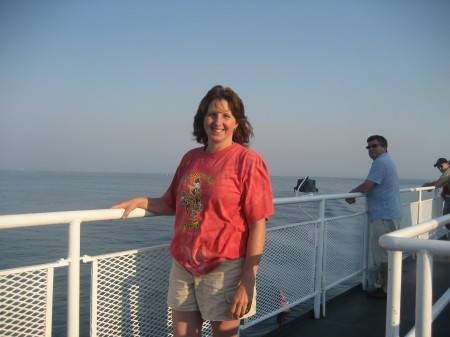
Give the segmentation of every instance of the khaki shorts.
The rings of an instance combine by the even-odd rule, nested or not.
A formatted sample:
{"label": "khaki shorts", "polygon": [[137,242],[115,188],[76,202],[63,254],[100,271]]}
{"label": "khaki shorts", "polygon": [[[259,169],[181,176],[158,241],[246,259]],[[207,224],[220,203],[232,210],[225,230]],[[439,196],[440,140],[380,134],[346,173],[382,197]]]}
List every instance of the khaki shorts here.
{"label": "khaki shorts", "polygon": [[[199,311],[204,320],[213,321],[222,321],[233,320],[230,316],[231,304],[233,299],[242,274],[245,257],[240,259],[226,260],[221,263],[218,267],[211,272],[201,277],[194,276],[174,260],[172,266],[170,274],[168,295],[167,302],[168,306],[177,311]],[[250,311],[243,318],[250,317],[256,313],[256,286]]]}
{"label": "khaki shorts", "polygon": [[388,233],[395,231],[399,229],[401,220],[399,219],[392,219],[388,220],[371,220],[370,225],[371,223],[371,250],[374,263],[377,265],[388,262],[388,254],[386,250],[379,245],[378,241],[381,236]]}

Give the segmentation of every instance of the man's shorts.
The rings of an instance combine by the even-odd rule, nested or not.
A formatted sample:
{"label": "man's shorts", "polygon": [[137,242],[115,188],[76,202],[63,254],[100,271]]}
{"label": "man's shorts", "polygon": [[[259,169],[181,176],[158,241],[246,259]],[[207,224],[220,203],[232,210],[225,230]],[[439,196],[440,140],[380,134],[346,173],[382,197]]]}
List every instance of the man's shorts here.
{"label": "man's shorts", "polygon": [[[243,269],[245,258],[238,259],[229,259],[224,261],[215,269],[211,272],[203,276],[198,277],[191,274],[177,262],[173,259],[169,282],[169,287],[167,303],[173,310],[182,311],[199,311],[204,320],[215,321],[222,321],[233,320],[230,316],[231,304],[240,281]],[[256,313],[256,286],[250,311],[243,318],[250,317]]]}
{"label": "man's shorts", "polygon": [[371,227],[371,250],[374,263],[378,265],[382,263],[388,262],[388,254],[386,250],[379,245],[378,241],[381,236],[388,233],[395,231],[399,229],[401,220],[397,219],[381,220],[377,219],[370,221]]}

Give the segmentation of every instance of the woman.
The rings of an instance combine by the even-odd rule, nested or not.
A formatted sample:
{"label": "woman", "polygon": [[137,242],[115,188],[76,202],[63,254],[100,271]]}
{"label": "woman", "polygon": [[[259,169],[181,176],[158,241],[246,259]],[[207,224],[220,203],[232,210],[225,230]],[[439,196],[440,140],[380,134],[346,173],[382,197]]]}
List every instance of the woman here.
{"label": "woman", "polygon": [[174,258],[169,281],[168,304],[172,309],[174,336],[201,336],[202,320],[210,320],[214,336],[237,336],[241,319],[256,314],[256,275],[264,246],[266,221],[273,212],[272,190],[268,171],[260,156],[247,148],[252,128],[245,115],[243,103],[237,94],[229,88],[214,86],[203,99],[194,118],[194,136],[203,146],[192,150],[185,154],[166,193],[161,198],[137,198],[122,202],[111,208],[125,208],[124,219],[136,208],[142,208],[159,215],[175,215],[174,236],[170,246],[171,254]]}

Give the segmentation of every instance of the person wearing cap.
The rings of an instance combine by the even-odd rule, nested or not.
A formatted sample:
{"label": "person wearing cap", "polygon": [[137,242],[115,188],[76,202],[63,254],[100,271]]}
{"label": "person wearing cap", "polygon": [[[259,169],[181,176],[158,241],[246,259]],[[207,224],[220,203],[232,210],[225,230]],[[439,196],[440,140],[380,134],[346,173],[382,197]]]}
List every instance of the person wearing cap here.
{"label": "person wearing cap", "polygon": [[[441,175],[438,180],[431,182],[426,183],[421,186],[424,187],[429,187],[433,186],[437,188],[443,187],[443,190],[441,194],[444,200],[443,215],[450,214],[450,189],[449,191],[450,183],[450,165],[446,158],[439,158],[434,165],[441,173]],[[450,230],[450,223],[445,226]]]}
{"label": "person wearing cap", "polygon": [[[400,196],[399,181],[396,167],[387,150],[388,146],[387,140],[383,136],[377,135],[373,135],[367,139],[367,148],[369,157],[373,160],[371,168],[365,181],[350,191],[350,193],[366,193],[366,197],[368,208],[368,215],[370,222],[370,243],[371,251],[374,263],[379,271],[377,282],[374,284],[375,290],[367,293],[368,297],[384,299],[387,297],[388,256],[387,251],[379,245],[378,241],[380,236],[399,229],[402,215],[402,209]],[[356,202],[356,198],[347,198],[345,202],[352,204]]]}

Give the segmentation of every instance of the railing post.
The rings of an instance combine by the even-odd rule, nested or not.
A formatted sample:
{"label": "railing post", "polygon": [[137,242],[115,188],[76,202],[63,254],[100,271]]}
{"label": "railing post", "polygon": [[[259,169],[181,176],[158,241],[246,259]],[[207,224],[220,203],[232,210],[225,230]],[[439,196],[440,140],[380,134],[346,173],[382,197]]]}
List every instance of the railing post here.
{"label": "railing post", "polygon": [[416,333],[416,337],[431,337],[432,311],[432,271],[433,257],[431,253],[424,250],[420,250],[417,255],[416,286],[416,311],[415,315]]}
{"label": "railing post", "polygon": [[369,275],[368,271],[372,269],[374,265],[372,260],[370,240],[371,238],[371,227],[368,212],[368,201],[365,197],[365,208],[364,221],[364,225],[363,250],[364,248],[363,255],[363,261],[362,286],[363,290],[367,290],[368,285],[369,281]]}
{"label": "railing post", "polygon": [[372,263],[369,263],[369,259],[370,255],[369,253],[370,245],[370,239],[368,212],[368,206],[367,197],[365,200],[365,204],[364,225],[363,223],[364,228],[363,245],[363,261],[362,284],[362,288],[364,291],[367,290],[368,282],[368,271],[369,267],[372,267]]}
{"label": "railing post", "polygon": [[314,302],[314,316],[316,319],[320,318],[320,308],[321,300],[323,293],[323,264],[324,252],[325,220],[325,199],[321,199],[319,203],[318,233],[317,251],[316,258],[315,281],[315,288],[316,294]]}
{"label": "railing post", "polygon": [[399,337],[400,320],[401,300],[402,265],[402,251],[388,251],[388,280],[386,316],[386,337]]}
{"label": "railing post", "polygon": [[418,207],[417,220],[416,224],[418,224],[422,222],[422,190],[419,191],[418,202]]}
{"label": "railing post", "polygon": [[434,191],[434,195],[433,206],[434,204],[432,216],[434,218],[439,216],[442,215],[442,211],[443,205],[442,199],[441,199],[437,188]]}
{"label": "railing post", "polygon": [[68,292],[67,296],[68,300],[68,314],[67,337],[79,337],[79,331],[80,299],[80,233],[81,221],[75,220],[69,224],[69,250],[68,255],[69,259],[68,276]]}

